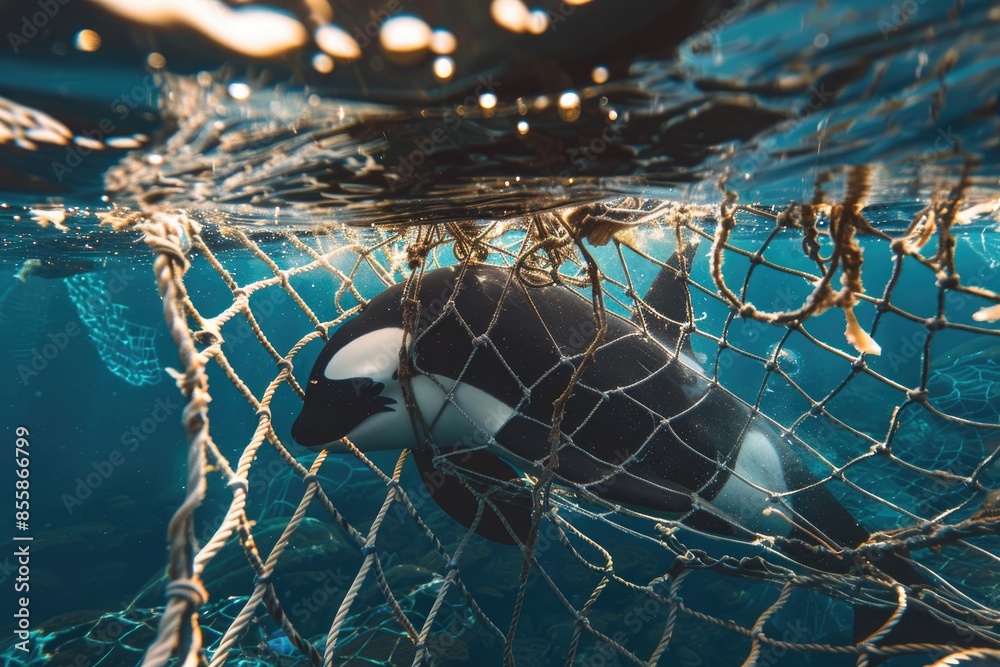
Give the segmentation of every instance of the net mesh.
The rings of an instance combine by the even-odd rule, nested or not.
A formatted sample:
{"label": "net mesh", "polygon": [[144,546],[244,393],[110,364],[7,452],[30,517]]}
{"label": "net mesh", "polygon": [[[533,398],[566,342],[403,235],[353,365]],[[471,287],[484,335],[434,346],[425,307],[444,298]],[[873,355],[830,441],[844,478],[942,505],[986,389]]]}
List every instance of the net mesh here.
{"label": "net mesh", "polygon": [[[856,169],[821,178],[813,201],[778,210],[739,205],[731,192],[717,210],[648,199],[622,198],[507,221],[378,227],[373,231],[332,225],[306,234],[258,231],[165,213],[109,217],[110,223],[140,229],[157,256],[154,271],[182,366],[173,376],[187,399],[188,496],[171,523],[167,604],[141,623],[163,614],[143,665],[183,664],[459,664],[475,659],[495,664],[732,664],[734,654],[747,665],[800,664],[802,653],[868,662],[903,653],[929,658],[961,648],[927,641],[887,641],[907,607],[954,622],[960,638],[983,650],[998,646],[1000,613],[1000,496],[996,490],[1000,399],[995,262],[982,262],[952,234],[963,218],[964,178],[900,224],[872,226],[861,212],[870,174]],[[429,498],[406,451],[366,453],[345,440],[349,454],[308,453],[286,436],[301,406],[308,369],[330,334],[385,288],[403,281],[412,300],[420,277],[439,266],[485,263],[502,266],[530,286],[560,281],[592,306],[594,326],[583,332],[562,394],[541,423],[553,445],[519,484],[531,500],[531,531],[518,547],[490,544],[443,514]],[[773,501],[767,521],[750,518],[733,535],[702,528],[688,516],[668,516],[607,500],[590,485],[557,476],[556,451],[584,450],[574,439],[590,417],[561,433],[571,392],[603,394],[579,379],[606,343],[608,321],[633,317],[639,330],[671,325],[690,339],[704,382],[746,406],[752,424],[766,423],[785,437],[817,481],[874,533],[861,545],[837,544],[816,534],[795,509],[799,489],[762,489]],[[687,318],[671,321],[652,311],[641,295],[659,270],[679,273],[688,288]],[[851,606],[882,608],[881,620],[856,642],[848,626]],[[478,503],[476,520],[495,504],[495,488],[453,465]],[[926,584],[899,581],[884,564],[891,557],[917,570]],[[692,260],[668,266],[670,252],[701,243]],[[429,325],[413,317],[399,324],[418,340]],[[718,460],[718,470],[740,475],[733,460]],[[277,369],[267,382],[257,381],[265,361]],[[424,373],[418,363],[401,373],[405,382]],[[439,463],[447,465],[448,451],[429,444]],[[148,592],[131,610],[156,606]],[[224,408],[226,425],[208,419]],[[663,429],[684,415],[665,415]],[[451,312],[449,295],[437,317]]]}
{"label": "net mesh", "polygon": [[112,296],[101,277],[90,273],[68,277],[64,279],[69,295],[81,320],[87,328],[89,338],[110,371],[135,386],[159,383],[161,376],[161,370],[154,343],[156,329],[129,320],[129,307],[112,301]]}

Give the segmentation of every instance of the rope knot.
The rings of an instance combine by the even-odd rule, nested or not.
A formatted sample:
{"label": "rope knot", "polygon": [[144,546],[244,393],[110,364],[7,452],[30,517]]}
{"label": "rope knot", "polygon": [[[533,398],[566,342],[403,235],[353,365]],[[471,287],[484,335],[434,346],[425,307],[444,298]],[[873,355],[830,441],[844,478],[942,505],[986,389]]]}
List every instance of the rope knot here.
{"label": "rope knot", "polygon": [[307,485],[319,482],[316,473],[310,472],[304,475],[302,479],[303,483]]}
{"label": "rope knot", "polygon": [[927,389],[908,389],[906,395],[908,400],[915,403],[924,403],[928,397],[929,393]]}
{"label": "rope knot", "polygon": [[166,594],[168,599],[175,598],[182,598],[194,607],[198,608],[204,605],[208,600],[208,593],[197,578],[190,579],[178,579],[170,582],[166,588]]}
{"label": "rope knot", "polygon": [[924,324],[926,328],[929,332],[934,332],[945,328],[946,324],[946,320],[942,317],[932,317],[925,320]]}
{"label": "rope knot", "polygon": [[277,363],[278,370],[286,372],[291,375],[293,371],[293,365],[291,360],[288,357],[280,359]]}
{"label": "rope knot", "polygon": [[181,273],[185,273],[188,269],[190,265],[182,247],[172,239],[157,236],[153,236],[151,232],[147,231],[147,236],[146,243],[154,252],[171,260],[181,269]]}
{"label": "rope knot", "polygon": [[939,288],[946,289],[956,289],[960,283],[958,274],[952,274],[941,278],[936,281]]}
{"label": "rope knot", "polygon": [[227,482],[227,486],[235,490],[240,489],[245,493],[248,491],[248,478],[240,476],[235,476]]}
{"label": "rope knot", "polygon": [[194,333],[192,336],[200,345],[207,347],[211,346],[219,342],[219,336],[217,331],[205,329]]}

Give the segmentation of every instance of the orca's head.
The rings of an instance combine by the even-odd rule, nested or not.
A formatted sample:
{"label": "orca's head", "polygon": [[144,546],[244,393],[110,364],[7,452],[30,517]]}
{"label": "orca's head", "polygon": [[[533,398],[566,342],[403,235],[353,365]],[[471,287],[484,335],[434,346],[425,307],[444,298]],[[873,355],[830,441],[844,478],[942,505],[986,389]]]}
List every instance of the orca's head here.
{"label": "orca's head", "polygon": [[[456,293],[455,268],[430,271],[421,282],[421,313],[418,334],[408,338],[400,325],[403,320],[403,284],[399,284],[376,295],[360,314],[338,326],[316,361],[308,381],[303,409],[291,428],[295,441],[310,448],[346,451],[340,440],[346,437],[362,451],[393,450],[425,446],[429,438],[444,448],[486,443],[513,415],[521,392],[503,372],[465,366],[475,350],[466,323],[456,316],[443,314],[443,306]],[[482,285],[495,285],[508,274],[496,267],[470,269],[469,274],[479,278],[467,288],[483,297],[470,299],[470,308],[487,303],[487,315],[494,307]],[[408,410],[398,375],[399,360],[405,340],[413,372],[407,384],[414,414]]]}
{"label": "orca's head", "polygon": [[399,327],[376,328],[359,334],[344,327],[337,331],[325,347],[312,371],[306,390],[304,407],[292,427],[292,436],[299,443],[309,447],[345,451],[339,440],[346,436],[364,451],[405,448],[412,439],[412,426],[405,406],[397,373],[399,355],[405,332]]}

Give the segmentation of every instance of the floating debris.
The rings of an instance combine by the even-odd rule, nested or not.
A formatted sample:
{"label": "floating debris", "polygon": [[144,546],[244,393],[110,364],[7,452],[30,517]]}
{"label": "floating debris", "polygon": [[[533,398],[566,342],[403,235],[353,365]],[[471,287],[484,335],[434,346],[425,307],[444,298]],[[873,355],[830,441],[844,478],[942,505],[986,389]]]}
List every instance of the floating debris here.
{"label": "floating debris", "polygon": [[31,208],[32,219],[42,227],[46,227],[50,225],[63,232],[67,232],[68,228],[63,223],[66,218],[66,211],[64,208],[44,209],[39,209]]}
{"label": "floating debris", "polygon": [[982,309],[973,314],[973,320],[980,322],[994,322],[1000,320],[1000,304]]}

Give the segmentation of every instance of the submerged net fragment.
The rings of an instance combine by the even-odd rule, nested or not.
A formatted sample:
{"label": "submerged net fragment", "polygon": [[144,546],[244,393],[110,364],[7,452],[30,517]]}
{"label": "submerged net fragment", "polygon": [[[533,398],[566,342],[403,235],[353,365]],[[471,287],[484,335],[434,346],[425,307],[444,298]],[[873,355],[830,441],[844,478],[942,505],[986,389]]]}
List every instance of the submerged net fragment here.
{"label": "submerged net fragment", "polygon": [[159,383],[161,376],[161,369],[155,347],[156,329],[130,320],[130,308],[114,301],[103,279],[99,274],[82,273],[64,279],[71,300],[88,332],[88,337],[95,347],[109,371],[135,386]]}

